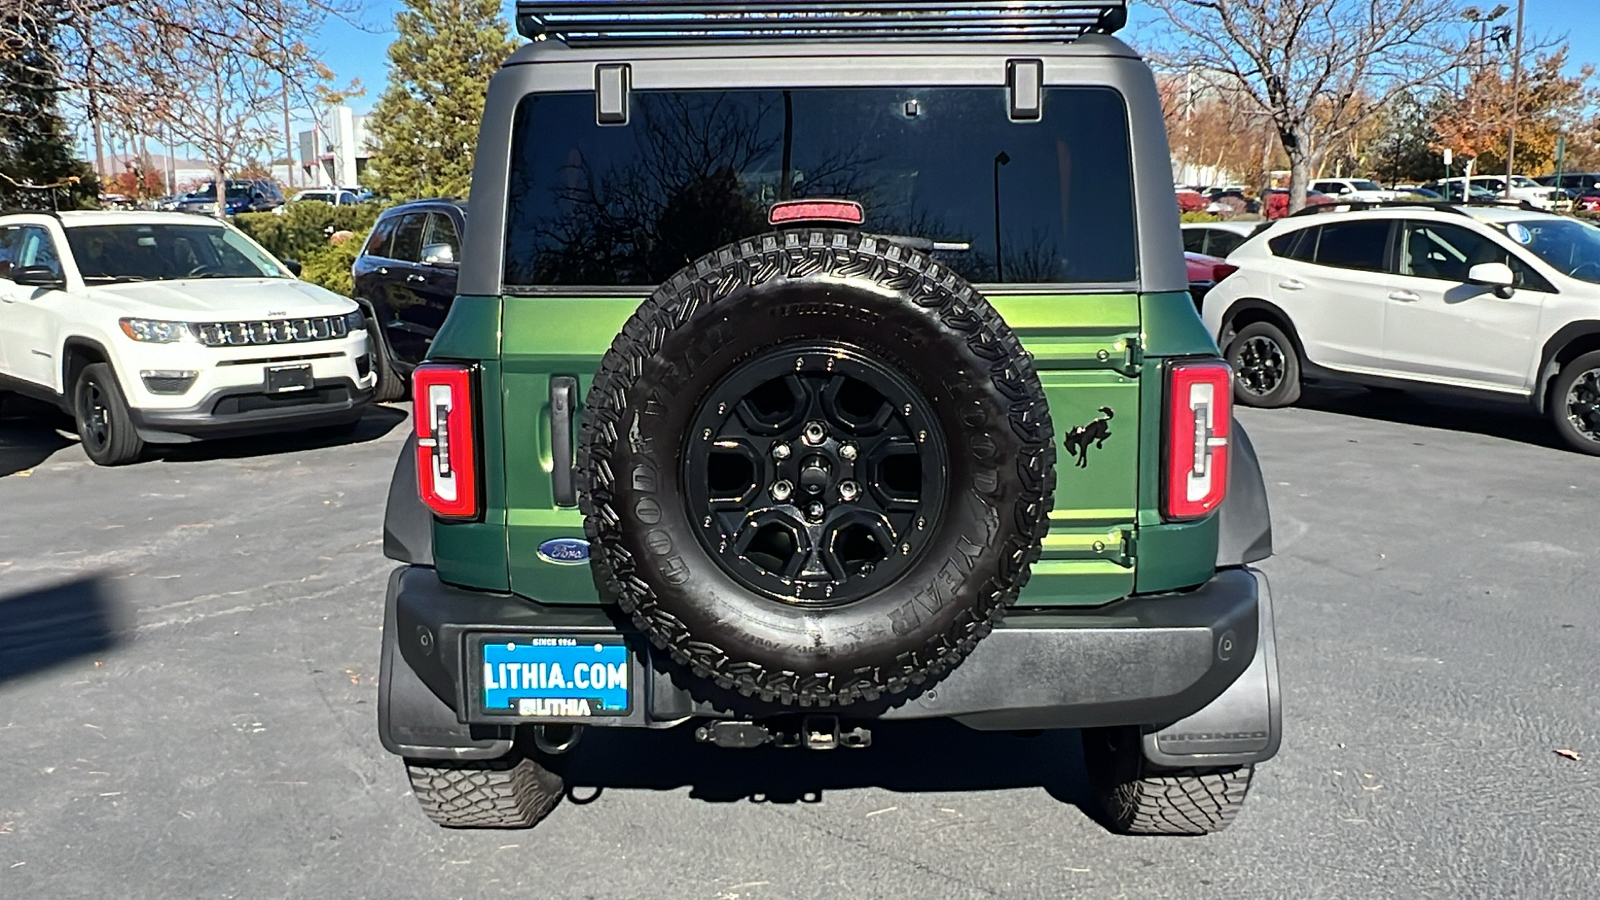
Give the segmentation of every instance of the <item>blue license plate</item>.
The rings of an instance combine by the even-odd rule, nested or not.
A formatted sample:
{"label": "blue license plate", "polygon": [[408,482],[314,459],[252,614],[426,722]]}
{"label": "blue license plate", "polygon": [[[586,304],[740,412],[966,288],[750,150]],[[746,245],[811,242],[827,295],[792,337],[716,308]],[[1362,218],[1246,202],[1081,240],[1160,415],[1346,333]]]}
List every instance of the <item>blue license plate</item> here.
{"label": "blue license plate", "polygon": [[486,638],[482,644],[483,700],[487,712],[533,717],[581,717],[626,715],[631,708],[631,664],[626,643],[618,636],[536,636],[519,635],[501,642]]}

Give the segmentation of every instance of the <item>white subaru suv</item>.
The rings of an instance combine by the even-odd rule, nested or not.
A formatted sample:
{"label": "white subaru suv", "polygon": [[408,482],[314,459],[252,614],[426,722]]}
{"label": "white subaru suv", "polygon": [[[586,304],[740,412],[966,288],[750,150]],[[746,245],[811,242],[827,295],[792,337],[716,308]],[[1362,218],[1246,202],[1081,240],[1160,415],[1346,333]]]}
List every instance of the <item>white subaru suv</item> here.
{"label": "white subaru suv", "polygon": [[73,416],[87,456],[101,466],[136,461],[146,442],[171,443],[313,427],[345,429],[355,426],[372,394],[374,379],[365,325],[354,301],[298,280],[288,267],[235,228],[212,219],[177,212],[65,212],[0,215],[0,389],[51,401]]}
{"label": "white subaru suv", "polygon": [[1226,259],[1238,268],[1204,297],[1202,317],[1236,371],[1236,400],[1250,406],[1281,407],[1298,400],[1302,379],[1342,380],[1382,387],[1436,387],[1528,401],[1550,418],[1565,441],[1582,452],[1600,455],[1600,226],[1524,208],[1422,204],[1353,209],[1324,205],[1284,219],[1239,247]]}

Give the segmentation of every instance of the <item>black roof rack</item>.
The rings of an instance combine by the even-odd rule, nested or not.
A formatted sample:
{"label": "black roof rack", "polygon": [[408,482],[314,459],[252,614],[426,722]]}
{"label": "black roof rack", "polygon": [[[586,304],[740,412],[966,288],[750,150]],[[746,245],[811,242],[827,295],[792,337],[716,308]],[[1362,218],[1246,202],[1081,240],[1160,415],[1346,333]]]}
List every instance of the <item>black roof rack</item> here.
{"label": "black roof rack", "polygon": [[534,41],[555,37],[570,45],[761,40],[839,40],[1072,41],[1089,32],[1112,33],[1127,23],[1126,0],[837,0],[553,0],[517,0],[517,31]]}
{"label": "black roof rack", "polygon": [[1477,201],[1461,202],[1420,200],[1416,201],[1397,200],[1387,201],[1358,201],[1352,200],[1310,205],[1290,215],[1295,217],[1337,212],[1347,212],[1386,208],[1420,208],[1466,215],[1466,207],[1516,209],[1535,212],[1546,212],[1524,200],[1514,201]]}

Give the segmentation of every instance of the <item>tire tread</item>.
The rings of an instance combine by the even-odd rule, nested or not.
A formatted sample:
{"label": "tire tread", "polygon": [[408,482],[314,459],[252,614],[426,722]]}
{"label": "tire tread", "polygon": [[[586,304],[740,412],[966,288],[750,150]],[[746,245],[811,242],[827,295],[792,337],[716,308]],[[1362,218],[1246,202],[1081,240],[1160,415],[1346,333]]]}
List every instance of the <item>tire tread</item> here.
{"label": "tire tread", "polygon": [[484,761],[406,760],[406,766],[413,793],[426,815],[438,825],[453,828],[506,829],[531,828],[547,816],[565,795],[562,778],[532,759],[524,757],[519,759]]}

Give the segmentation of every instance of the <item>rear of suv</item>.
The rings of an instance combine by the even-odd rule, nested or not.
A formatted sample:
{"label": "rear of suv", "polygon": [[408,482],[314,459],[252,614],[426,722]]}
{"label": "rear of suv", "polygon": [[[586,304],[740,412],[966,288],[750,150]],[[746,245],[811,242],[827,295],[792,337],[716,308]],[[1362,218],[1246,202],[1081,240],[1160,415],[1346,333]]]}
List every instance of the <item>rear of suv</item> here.
{"label": "rear of suv", "polygon": [[411,370],[422,361],[447,316],[456,296],[461,237],[465,229],[467,205],[461,201],[440,199],[406,203],[385,211],[369,234],[352,268],[355,298],[369,316],[378,376],[377,397],[380,401],[398,400],[406,396]]}
{"label": "rear of suv", "polygon": [[415,431],[391,485],[384,546],[400,562],[386,596],[379,721],[383,746],[404,759],[415,795],[432,820],[450,827],[529,827],[560,801],[564,766],[586,728],[686,728],[714,747],[862,748],[894,722],[942,717],[982,730],[1080,729],[1099,812],[1116,831],[1197,834],[1224,828],[1241,806],[1256,764],[1277,752],[1280,727],[1270,594],[1252,563],[1271,553],[1265,492],[1250,444],[1230,415],[1230,375],[1189,299],[1159,100],[1149,68],[1111,33],[1124,22],[1122,4],[1059,0],[1022,13],[1000,5],[771,4],[521,3],[518,27],[536,42],[513,55],[489,86],[456,300],[413,377]]}

